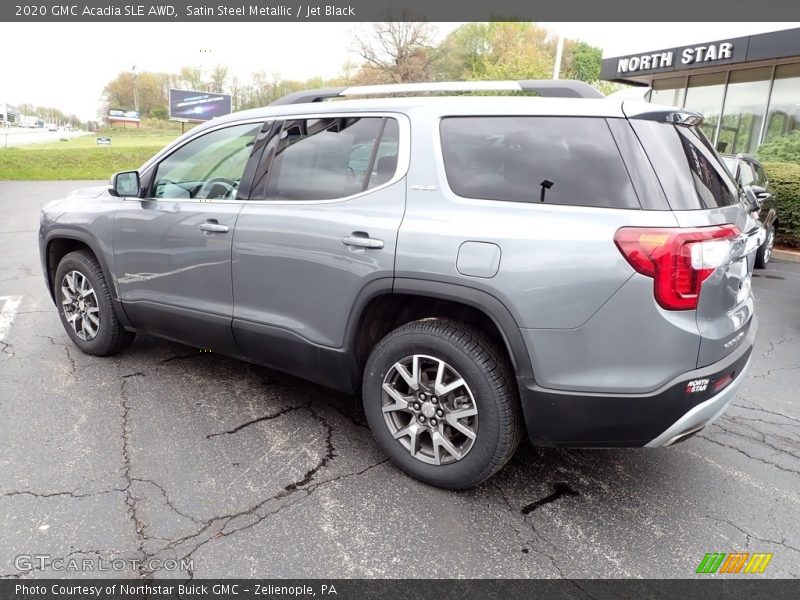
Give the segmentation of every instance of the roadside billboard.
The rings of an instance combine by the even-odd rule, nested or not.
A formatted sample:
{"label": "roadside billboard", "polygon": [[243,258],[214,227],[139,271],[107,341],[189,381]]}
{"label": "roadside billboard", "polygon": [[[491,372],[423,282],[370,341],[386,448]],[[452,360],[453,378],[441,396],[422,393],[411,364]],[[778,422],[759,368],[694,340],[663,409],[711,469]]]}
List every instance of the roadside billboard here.
{"label": "roadside billboard", "polygon": [[213,118],[229,114],[232,112],[231,96],[227,94],[205,92],[189,90],[169,89],[169,119],[184,121],[207,121]]}
{"label": "roadside billboard", "polygon": [[136,111],[129,111],[118,109],[111,109],[109,112],[108,121],[112,123],[114,122],[133,123],[140,124],[140,113]]}

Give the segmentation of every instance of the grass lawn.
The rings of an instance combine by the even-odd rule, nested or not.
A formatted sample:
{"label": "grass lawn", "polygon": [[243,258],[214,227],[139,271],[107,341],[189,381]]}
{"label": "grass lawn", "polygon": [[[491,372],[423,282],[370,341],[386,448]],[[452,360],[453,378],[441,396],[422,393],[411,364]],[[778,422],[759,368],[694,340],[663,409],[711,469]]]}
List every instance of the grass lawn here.
{"label": "grass lawn", "polygon": [[[158,151],[180,134],[180,128],[148,129],[115,129],[107,128],[97,133],[62,141],[11,148],[0,148],[0,180],[59,180],[104,179],[117,171],[137,169]],[[95,137],[109,137],[113,140],[111,146],[97,146]]]}

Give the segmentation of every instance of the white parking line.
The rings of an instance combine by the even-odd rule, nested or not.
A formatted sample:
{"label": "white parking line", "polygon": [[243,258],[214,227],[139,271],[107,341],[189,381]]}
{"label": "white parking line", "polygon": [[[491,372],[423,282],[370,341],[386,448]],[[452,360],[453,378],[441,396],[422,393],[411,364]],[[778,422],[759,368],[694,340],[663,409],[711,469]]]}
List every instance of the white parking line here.
{"label": "white parking line", "polygon": [[3,306],[0,310],[0,341],[4,340],[5,336],[13,321],[14,317],[21,302],[23,296],[5,296],[0,298],[0,306]]}

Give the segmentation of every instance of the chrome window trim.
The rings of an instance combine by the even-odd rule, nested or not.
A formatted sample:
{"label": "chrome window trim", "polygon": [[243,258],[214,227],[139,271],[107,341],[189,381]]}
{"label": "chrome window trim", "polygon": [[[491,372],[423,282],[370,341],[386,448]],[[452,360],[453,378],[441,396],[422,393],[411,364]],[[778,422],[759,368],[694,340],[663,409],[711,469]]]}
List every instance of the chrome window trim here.
{"label": "chrome window trim", "polygon": [[171,198],[149,198],[125,197],[122,201],[149,201],[160,202],[164,201],[188,203],[210,204],[299,205],[329,204],[349,201],[385,188],[398,182],[406,176],[410,163],[410,142],[411,128],[409,116],[401,112],[383,111],[344,111],[333,112],[295,113],[265,118],[254,118],[222,123],[216,126],[206,128],[176,144],[165,148],[150,159],[140,173],[142,178],[153,169],[164,159],[187,144],[208,133],[222,129],[239,125],[265,123],[278,120],[285,121],[300,119],[312,119],[358,117],[394,118],[398,123],[399,136],[398,145],[398,161],[395,173],[388,181],[380,185],[346,197],[333,199],[292,201],[282,200],[254,200],[220,199],[206,200]]}
{"label": "chrome window trim", "polygon": [[[189,143],[207,134],[226,128],[250,124],[264,124],[276,119],[262,118],[245,119],[238,121],[230,121],[205,128],[179,142],[177,141],[161,150],[147,161],[139,172],[141,179],[165,159]],[[242,204],[244,200],[228,199],[215,199],[211,200],[190,198],[186,199],[178,198],[124,197],[122,201],[135,201],[140,202],[145,201],[162,202],[166,201],[173,202],[206,204],[213,203]]]}
{"label": "chrome window trim", "polygon": [[398,145],[398,160],[395,173],[387,182],[352,195],[340,198],[317,200],[263,200],[253,199],[242,201],[249,205],[282,205],[286,206],[301,205],[316,205],[340,203],[350,201],[386,188],[396,183],[405,177],[408,171],[410,163],[410,136],[411,127],[409,117],[404,113],[385,111],[348,111],[344,111],[302,114],[302,113],[282,116],[279,120],[311,119],[361,117],[394,118],[398,123],[399,136]]}

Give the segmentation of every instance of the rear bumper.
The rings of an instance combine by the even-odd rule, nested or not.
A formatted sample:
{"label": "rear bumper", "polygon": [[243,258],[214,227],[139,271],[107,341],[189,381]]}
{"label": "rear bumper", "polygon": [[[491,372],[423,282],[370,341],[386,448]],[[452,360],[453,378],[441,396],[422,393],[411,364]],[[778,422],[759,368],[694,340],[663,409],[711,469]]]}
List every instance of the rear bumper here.
{"label": "rear bumper", "polygon": [[560,391],[541,388],[531,381],[522,379],[518,381],[528,434],[535,444],[551,446],[576,447],[654,447],[671,445],[687,438],[715,420],[727,407],[745,378],[757,330],[757,319],[753,316],[744,339],[736,350],[717,363],[682,374],[657,390],[646,394],[595,394]]}

